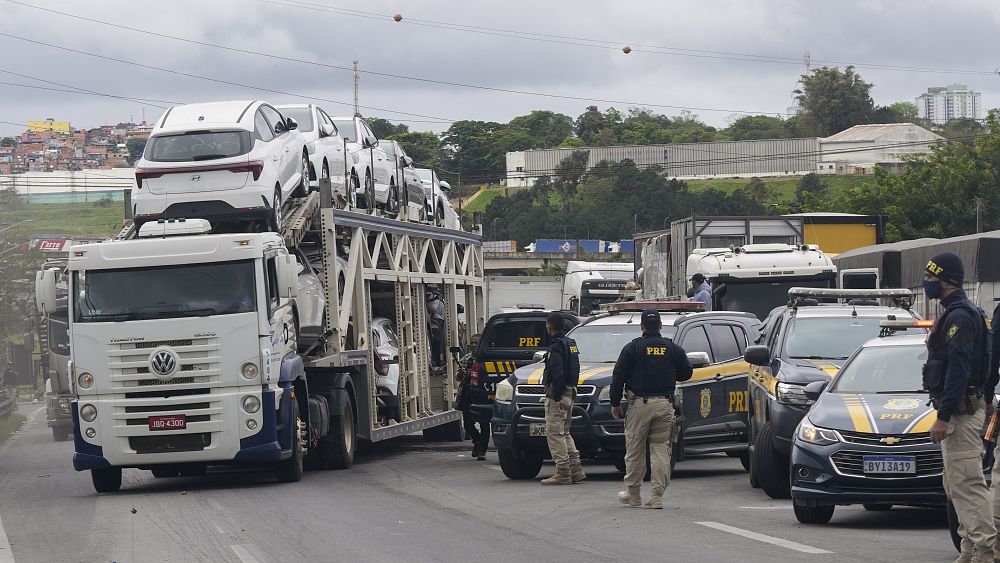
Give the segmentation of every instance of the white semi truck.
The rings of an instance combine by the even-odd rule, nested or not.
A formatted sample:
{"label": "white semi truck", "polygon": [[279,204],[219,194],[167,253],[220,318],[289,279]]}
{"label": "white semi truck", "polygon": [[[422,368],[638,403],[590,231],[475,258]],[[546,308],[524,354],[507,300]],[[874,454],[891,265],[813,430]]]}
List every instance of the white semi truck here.
{"label": "white semi truck", "polygon": [[[455,365],[432,371],[425,294],[431,284],[445,297],[447,345],[460,346],[460,335],[482,331],[484,314],[481,238],[473,234],[333,208],[330,181],[323,180],[320,191],[285,204],[282,233],[252,232],[216,233],[205,219],[172,220],[125,228],[116,240],[72,247],[68,259],[71,405],[75,443],[74,468],[90,471],[97,492],[118,491],[124,468],[150,469],[157,477],[201,473],[210,465],[243,464],[272,466],[279,481],[299,481],[304,467],[350,468],[358,440],[377,441],[422,430],[431,438],[461,439],[460,412],[455,410]],[[376,394],[375,381],[387,359],[374,357],[371,319],[380,316],[394,320],[399,338],[399,379],[395,404],[390,407]],[[36,304],[43,314],[55,313],[57,269],[39,271],[36,283]],[[321,327],[309,341],[300,338],[300,320],[311,315],[300,307],[319,302],[323,308]],[[298,287],[303,268],[318,273],[324,284]],[[311,251],[319,263],[300,264]]]}
{"label": "white semi truck", "polygon": [[572,311],[578,315],[585,316],[598,313],[601,305],[621,299],[626,285],[634,276],[634,265],[629,263],[568,261],[563,284],[563,308]]}

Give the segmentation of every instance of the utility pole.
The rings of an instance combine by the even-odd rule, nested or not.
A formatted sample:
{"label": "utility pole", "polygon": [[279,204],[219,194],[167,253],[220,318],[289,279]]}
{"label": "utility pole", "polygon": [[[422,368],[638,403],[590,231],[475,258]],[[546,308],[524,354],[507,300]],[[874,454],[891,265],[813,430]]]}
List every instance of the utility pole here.
{"label": "utility pole", "polygon": [[810,72],[811,68],[811,52],[807,49],[804,55],[804,62],[807,74]]}
{"label": "utility pole", "polygon": [[353,91],[354,113],[354,117],[360,117],[359,98],[359,90],[358,86],[359,80],[358,61],[354,60],[353,63],[353,70],[354,84]]}
{"label": "utility pole", "polygon": [[982,211],[983,203],[982,198],[976,196],[975,200],[976,204],[976,232],[977,234],[982,232]]}

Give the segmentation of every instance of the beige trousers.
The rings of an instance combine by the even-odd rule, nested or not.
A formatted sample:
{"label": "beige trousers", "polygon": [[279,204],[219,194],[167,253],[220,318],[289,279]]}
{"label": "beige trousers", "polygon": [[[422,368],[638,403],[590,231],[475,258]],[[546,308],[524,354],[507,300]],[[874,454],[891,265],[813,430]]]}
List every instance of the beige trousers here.
{"label": "beige trousers", "polygon": [[[547,397],[545,403],[546,439],[553,460],[558,468],[564,468],[568,469],[580,463],[580,458],[573,439],[570,433],[573,402],[573,390],[567,390],[559,402]],[[561,412],[557,405],[563,404],[566,412]]]}
{"label": "beige trousers", "polygon": [[983,449],[980,433],[985,417],[985,410],[981,409],[970,415],[953,415],[949,421],[947,437],[941,444],[944,461],[943,483],[946,492],[954,505],[959,522],[958,532],[961,537],[966,538],[976,546],[992,549],[996,534],[990,496],[982,471],[982,457]]}
{"label": "beige trousers", "polygon": [[670,440],[674,417],[673,404],[665,398],[649,398],[645,400],[638,397],[629,401],[625,421],[626,451],[625,458],[626,472],[624,481],[630,493],[638,494],[646,471],[646,449],[648,444],[650,454],[653,495],[661,496],[669,484],[670,476]]}

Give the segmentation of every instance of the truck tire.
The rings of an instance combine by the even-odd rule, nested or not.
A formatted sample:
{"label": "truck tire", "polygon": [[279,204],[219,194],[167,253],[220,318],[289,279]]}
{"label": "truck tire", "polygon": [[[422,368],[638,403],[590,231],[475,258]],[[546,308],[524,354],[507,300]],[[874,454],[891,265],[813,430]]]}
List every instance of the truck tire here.
{"label": "truck tire", "polygon": [[120,490],[122,482],[122,469],[119,467],[112,467],[108,468],[92,469],[91,474],[92,481],[95,491],[99,493],[103,493],[116,492]]}
{"label": "truck tire", "polygon": [[351,399],[347,391],[343,389],[336,389],[331,394],[329,403],[331,412],[329,433],[320,439],[318,446],[320,456],[327,469],[349,469],[353,464],[353,460],[356,448],[356,427]]}
{"label": "truck tire", "polygon": [[425,440],[430,441],[459,442],[464,440],[463,428],[460,420],[447,423],[443,425],[422,430]]}
{"label": "truck tire", "polygon": [[301,480],[304,470],[304,454],[301,433],[299,429],[300,419],[300,414],[297,400],[291,399],[291,414],[289,422],[293,425],[292,432],[292,455],[288,458],[277,463],[275,467],[275,474],[278,481],[284,483],[297,482]]}
{"label": "truck tire", "polygon": [[771,422],[766,422],[760,430],[756,441],[754,455],[757,461],[757,476],[762,490],[773,499],[786,499],[790,497],[789,467],[789,460],[774,450],[773,443],[773,428]]}
{"label": "truck tire", "polygon": [[542,458],[536,455],[530,454],[522,450],[506,449],[497,449],[499,462],[504,475],[513,480],[535,479],[541,470],[543,462]]}
{"label": "truck tire", "polygon": [[70,433],[63,428],[57,427],[52,427],[51,429],[53,440],[57,442],[61,442],[70,440]]}
{"label": "truck tire", "polygon": [[812,506],[806,506],[793,502],[794,514],[799,522],[805,524],[827,524],[831,520],[835,507],[834,505],[820,506],[810,507]]}

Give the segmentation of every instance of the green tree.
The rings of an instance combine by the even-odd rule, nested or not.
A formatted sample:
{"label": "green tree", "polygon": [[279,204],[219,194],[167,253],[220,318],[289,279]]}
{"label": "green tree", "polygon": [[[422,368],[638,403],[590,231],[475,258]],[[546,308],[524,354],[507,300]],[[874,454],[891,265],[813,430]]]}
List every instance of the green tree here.
{"label": "green tree", "polygon": [[429,167],[434,168],[440,166],[443,155],[442,142],[438,136],[431,132],[406,132],[389,135],[386,139],[398,141],[410,157],[414,159],[418,167]]}
{"label": "green tree", "polygon": [[410,128],[404,123],[395,124],[383,118],[373,118],[369,117],[363,119],[378,139],[387,138],[392,135],[408,133]]}
{"label": "green tree", "polygon": [[727,139],[736,141],[747,140],[790,138],[796,136],[794,130],[789,128],[787,121],[779,117],[763,115],[747,115],[734,120],[728,127],[720,132]]}
{"label": "green tree", "polygon": [[946,138],[971,143],[973,142],[973,138],[987,130],[985,125],[973,119],[963,118],[949,120],[945,125],[934,127],[936,132]]}
{"label": "green tree", "polygon": [[129,154],[129,157],[132,163],[136,162],[141,158],[148,140],[145,138],[131,138],[126,141],[126,147]]}
{"label": "green tree", "polygon": [[10,147],[15,146],[16,142],[15,137],[4,137],[0,139],[0,147]]}
{"label": "green tree", "polygon": [[802,110],[801,120],[803,129],[810,134],[825,137],[839,132],[859,124],[870,123],[875,113],[875,106],[870,94],[873,84],[865,82],[852,66],[848,66],[843,71],[837,68],[826,67],[818,68],[800,78],[801,87],[794,91],[798,103]]}
{"label": "green tree", "polygon": [[525,115],[516,117],[509,122],[508,127],[527,133],[533,140],[530,148],[553,148],[572,136],[574,124],[572,118],[563,114],[545,110],[537,110]]}
{"label": "green tree", "polygon": [[887,106],[895,115],[899,122],[913,122],[919,119],[919,111],[917,105],[911,102],[900,101],[890,104]]}
{"label": "green tree", "polygon": [[505,126],[499,123],[468,120],[461,120],[453,123],[442,135],[445,153],[445,165],[448,169],[462,173],[464,177],[475,177],[482,181],[500,180],[506,173],[505,155],[497,156],[495,135]]}
{"label": "green tree", "polygon": [[571,197],[575,195],[578,187],[585,177],[590,154],[587,150],[576,150],[566,157],[556,166],[553,185],[556,190],[565,197]]}

